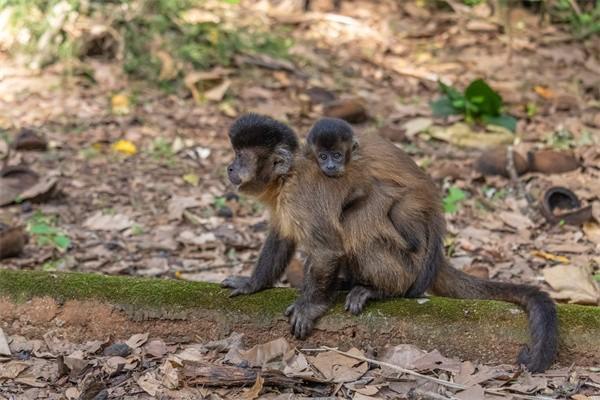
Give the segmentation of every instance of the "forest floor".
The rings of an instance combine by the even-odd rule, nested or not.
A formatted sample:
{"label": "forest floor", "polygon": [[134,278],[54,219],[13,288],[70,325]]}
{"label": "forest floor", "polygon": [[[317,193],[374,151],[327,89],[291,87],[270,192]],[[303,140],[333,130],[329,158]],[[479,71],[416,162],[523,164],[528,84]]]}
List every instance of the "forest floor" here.
{"label": "forest floor", "polygon": [[[240,6],[248,18],[260,14],[266,24],[286,27],[294,42],[290,61],[263,59],[266,68],[241,62],[230,68],[216,67],[203,77],[188,77],[192,82],[217,81],[217,90],[204,92],[208,99],[198,103],[186,88],[168,94],[150,83],[135,81],[124,74],[119,63],[92,59],[84,60],[95,80],[67,73],[62,63],[35,72],[20,66],[6,54],[0,53],[0,151],[7,153],[8,144],[23,127],[33,127],[49,141],[48,151],[10,151],[4,165],[26,165],[47,181],[58,183],[53,195],[40,202],[23,201],[0,208],[0,222],[12,226],[26,226],[31,236],[21,256],[0,260],[2,268],[94,272],[217,282],[232,274],[249,274],[265,236],[267,216],[263,208],[252,199],[236,195],[227,180],[224,168],[232,158],[226,131],[235,117],[250,110],[288,121],[302,137],[322,113],[313,88],[323,88],[341,98],[361,98],[369,119],[354,126],[357,131],[380,133],[408,152],[434,179],[449,201],[447,249],[452,265],[479,276],[537,285],[552,290],[555,298],[597,305],[599,300],[600,228],[600,40],[594,36],[581,41],[555,25],[539,25],[538,16],[520,8],[511,13],[512,35],[508,37],[487,6],[433,12],[409,2],[342,1],[341,16],[329,13],[327,2],[317,2],[317,12],[304,13],[273,9],[265,15],[264,1]],[[474,169],[474,162],[488,142],[478,139],[459,146],[452,127],[458,118],[433,118],[429,103],[439,97],[438,78],[461,89],[476,78],[483,78],[502,95],[507,112],[519,119],[514,150],[524,156],[529,150],[556,149],[573,151],[582,167],[563,174],[526,173],[517,179],[483,176]],[[547,223],[538,211],[539,199],[547,188],[558,185],[571,189],[585,205],[592,205],[593,219],[582,226]],[[558,395],[547,375],[545,384],[538,383],[519,393]],[[179,348],[165,338],[168,347],[154,343],[161,360]],[[297,259],[282,285],[296,284],[301,263]],[[47,349],[50,354],[70,354],[80,348],[69,347],[65,350]],[[377,390],[370,389],[353,398],[377,398]],[[130,369],[138,372],[149,368],[144,360]],[[341,394],[362,393],[340,386]],[[446,141],[433,138],[441,128]],[[230,398],[226,388],[215,398]],[[93,354],[86,346],[82,358]],[[162,365],[165,380],[170,371]],[[47,364],[57,360],[40,357]],[[54,385],[56,397],[63,390]]]}

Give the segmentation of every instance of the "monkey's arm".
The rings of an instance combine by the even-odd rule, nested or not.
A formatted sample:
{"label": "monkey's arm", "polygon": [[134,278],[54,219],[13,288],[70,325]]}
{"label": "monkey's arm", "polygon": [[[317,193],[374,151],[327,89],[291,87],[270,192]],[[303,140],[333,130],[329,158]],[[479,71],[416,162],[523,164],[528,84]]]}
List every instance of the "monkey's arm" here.
{"label": "monkey's arm", "polygon": [[300,297],[286,310],[285,315],[289,317],[291,328],[291,332],[297,339],[302,339],[310,334],[316,322],[328,309],[335,291],[334,288],[339,270],[341,257],[339,252],[333,252],[326,249],[317,249],[313,253],[307,260],[304,269],[305,273],[302,291]]}
{"label": "monkey's arm", "polygon": [[242,294],[248,294],[257,292],[273,286],[280,277],[289,263],[294,254],[297,245],[291,240],[282,238],[273,230],[271,230],[262,248],[257,262],[251,276],[232,276],[227,278],[222,282],[222,286],[233,289],[230,295],[234,296]]}

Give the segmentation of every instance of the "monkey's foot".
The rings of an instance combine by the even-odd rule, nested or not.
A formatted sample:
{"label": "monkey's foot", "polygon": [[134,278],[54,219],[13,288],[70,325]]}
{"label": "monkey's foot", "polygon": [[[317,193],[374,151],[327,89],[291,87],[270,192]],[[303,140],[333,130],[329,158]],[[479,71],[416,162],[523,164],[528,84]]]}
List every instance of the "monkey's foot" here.
{"label": "monkey's foot", "polygon": [[369,299],[375,299],[379,297],[374,291],[364,286],[356,285],[351,289],[346,298],[345,306],[345,310],[348,311],[354,315],[357,315],[361,313]]}
{"label": "monkey's foot", "polygon": [[291,327],[291,332],[297,339],[304,339],[311,333],[318,318],[326,312],[328,306],[324,304],[311,303],[300,298],[287,308],[284,314],[288,317]]}
{"label": "monkey's foot", "polygon": [[221,286],[227,288],[233,289],[230,294],[230,298],[231,297],[243,294],[249,294],[257,292],[261,290],[254,285],[251,277],[241,276],[230,276],[221,282]]}

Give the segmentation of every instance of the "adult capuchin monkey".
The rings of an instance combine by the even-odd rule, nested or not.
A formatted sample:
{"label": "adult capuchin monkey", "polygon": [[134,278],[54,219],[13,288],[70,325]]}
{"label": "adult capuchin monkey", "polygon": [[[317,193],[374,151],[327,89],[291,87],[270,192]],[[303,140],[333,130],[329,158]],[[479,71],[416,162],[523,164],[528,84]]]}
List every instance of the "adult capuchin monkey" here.
{"label": "adult capuchin monkey", "polygon": [[[534,287],[479,279],[452,268],[444,257],[443,248],[444,221],[438,192],[432,181],[405,153],[389,142],[375,135],[360,136],[360,157],[353,159],[342,176],[333,179],[324,175],[312,158],[307,158],[299,146],[296,135],[287,125],[261,115],[247,114],[235,121],[228,132],[236,157],[228,169],[229,179],[242,192],[255,197],[269,208],[271,228],[251,277],[232,276],[224,281],[222,285],[233,289],[232,295],[252,293],[272,286],[286,268],[298,245],[308,253],[304,282],[300,296],[286,312],[290,319],[292,334],[301,339],[309,334],[318,318],[326,312],[334,294],[334,284],[342,267],[356,284],[347,296],[346,306],[353,312],[360,312],[368,299],[397,296],[418,296],[426,290],[438,295],[456,298],[504,300],[523,306],[528,313],[532,344],[521,351],[517,360],[533,372],[543,371],[551,365],[557,353],[558,331],[555,305],[547,294]],[[358,187],[367,194],[358,202],[347,203],[347,199]]]}

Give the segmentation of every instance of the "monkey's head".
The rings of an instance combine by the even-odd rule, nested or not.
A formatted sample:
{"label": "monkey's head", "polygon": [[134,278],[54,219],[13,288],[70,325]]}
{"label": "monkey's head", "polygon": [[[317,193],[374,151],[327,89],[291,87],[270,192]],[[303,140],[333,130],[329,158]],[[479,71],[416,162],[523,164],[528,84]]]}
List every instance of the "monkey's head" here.
{"label": "monkey's head", "polygon": [[259,114],[249,113],[238,118],[230,127],[229,137],[236,156],[233,161],[228,167],[228,175],[230,182],[242,192],[252,195],[259,195],[267,189],[270,183],[289,172],[293,163],[294,154],[298,147],[298,138],[292,129],[286,125],[273,119]]}
{"label": "monkey's head", "polygon": [[358,142],[354,135],[352,128],[348,123],[343,120],[334,118],[322,118],[316,122],[309,132],[307,140],[316,159],[320,168],[324,174],[330,177],[338,177],[343,175],[347,163],[351,161],[353,154],[358,148]]}

